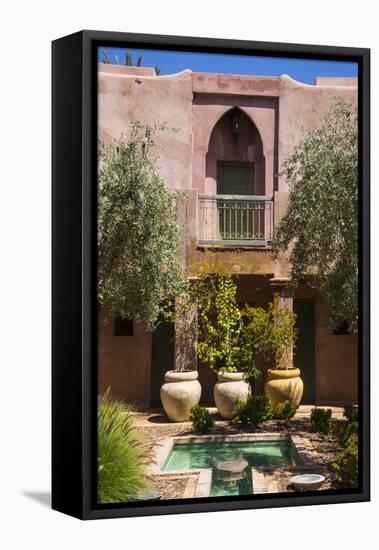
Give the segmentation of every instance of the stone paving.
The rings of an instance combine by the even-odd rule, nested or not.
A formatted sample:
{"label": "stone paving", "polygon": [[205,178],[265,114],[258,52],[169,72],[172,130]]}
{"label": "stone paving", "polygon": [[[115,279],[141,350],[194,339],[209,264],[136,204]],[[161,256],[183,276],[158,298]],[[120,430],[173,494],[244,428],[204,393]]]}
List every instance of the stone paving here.
{"label": "stone paving", "polygon": [[170,499],[175,499],[190,498],[194,495],[198,480],[199,474],[189,475],[161,475],[157,474],[152,477],[152,488],[162,494],[161,499],[165,500]]}
{"label": "stone paving", "polygon": [[[336,436],[327,436],[311,431],[309,418],[312,407],[301,406],[294,418],[288,422],[275,420],[265,422],[257,429],[238,429],[229,421],[222,420],[218,415],[216,409],[209,408],[210,413],[214,416],[215,423],[213,428],[209,433],[213,435],[245,434],[254,433],[268,433],[273,432],[287,434],[295,437],[297,447],[301,447],[304,451],[318,466],[318,472],[327,478],[321,489],[337,488],[336,481],[330,464],[335,461],[341,449]],[[148,410],[134,413],[137,426],[146,442],[150,445],[156,445],[168,437],[187,436],[193,435],[192,422],[174,423],[170,422],[161,410]],[[156,474],[152,477],[154,488],[162,492],[162,498],[188,498],[194,494],[198,474],[181,476],[177,474],[171,476]],[[297,473],[296,469],[283,467],[274,469],[260,468],[260,484],[266,487],[267,492],[287,492],[293,490],[289,482],[290,477]],[[344,423],[343,408],[327,407],[332,409],[334,419],[339,423]]]}

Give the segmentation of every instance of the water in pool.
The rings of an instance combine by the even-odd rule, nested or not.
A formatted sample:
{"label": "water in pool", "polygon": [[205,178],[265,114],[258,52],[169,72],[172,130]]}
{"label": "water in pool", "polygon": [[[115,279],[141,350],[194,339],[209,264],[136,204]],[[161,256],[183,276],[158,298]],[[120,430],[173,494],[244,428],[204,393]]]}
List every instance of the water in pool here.
{"label": "water in pool", "polygon": [[[217,442],[182,444],[175,444],[162,469],[164,471],[183,470],[207,468],[213,468],[212,477],[211,496],[227,496],[249,494],[253,492],[251,473],[251,467],[258,466],[267,466],[296,465],[298,461],[296,452],[290,442],[285,440],[278,441],[230,442]],[[241,475],[224,472],[218,468],[220,462],[244,460],[247,464],[245,469]]]}

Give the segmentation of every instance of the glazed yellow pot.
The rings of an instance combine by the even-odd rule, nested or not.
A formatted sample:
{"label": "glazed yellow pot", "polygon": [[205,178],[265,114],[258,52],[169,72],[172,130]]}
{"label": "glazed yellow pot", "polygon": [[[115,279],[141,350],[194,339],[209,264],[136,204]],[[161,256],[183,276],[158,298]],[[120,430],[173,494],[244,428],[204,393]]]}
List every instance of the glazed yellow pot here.
{"label": "glazed yellow pot", "polygon": [[268,369],[267,374],[267,379],[264,386],[265,395],[269,398],[272,408],[275,409],[279,403],[287,400],[291,402],[294,406],[298,407],[301,401],[304,386],[301,378],[300,377],[300,369],[293,368],[291,369]]}

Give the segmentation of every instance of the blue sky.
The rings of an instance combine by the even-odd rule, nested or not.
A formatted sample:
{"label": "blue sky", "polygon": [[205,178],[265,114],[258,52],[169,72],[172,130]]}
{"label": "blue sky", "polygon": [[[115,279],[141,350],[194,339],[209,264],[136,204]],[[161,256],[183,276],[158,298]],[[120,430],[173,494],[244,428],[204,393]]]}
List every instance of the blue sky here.
{"label": "blue sky", "polygon": [[[175,73],[187,69],[200,72],[224,73],[262,76],[279,76],[283,74],[287,74],[298,81],[312,85],[316,76],[356,77],[358,73],[358,64],[349,62],[312,60],[246,56],[234,55],[180,52],[153,50],[142,50],[114,48],[105,48],[110,61],[116,64],[116,55],[123,65],[126,51],[130,54],[135,62],[140,54],[143,58],[143,66],[152,67],[159,65],[161,75]],[[102,51],[99,47],[98,60],[103,61]]]}

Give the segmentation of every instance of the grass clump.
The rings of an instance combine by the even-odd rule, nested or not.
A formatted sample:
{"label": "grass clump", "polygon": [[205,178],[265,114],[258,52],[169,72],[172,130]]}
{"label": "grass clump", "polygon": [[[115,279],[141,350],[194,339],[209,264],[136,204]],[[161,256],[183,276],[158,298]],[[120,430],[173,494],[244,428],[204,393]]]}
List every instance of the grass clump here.
{"label": "grass clump", "polygon": [[132,500],[140,493],[148,489],[147,461],[149,454],[147,448],[140,439],[132,416],[130,407],[119,401],[109,399],[108,393],[100,399],[98,406],[98,459],[97,490],[99,503],[111,503],[126,502]]}

